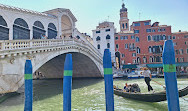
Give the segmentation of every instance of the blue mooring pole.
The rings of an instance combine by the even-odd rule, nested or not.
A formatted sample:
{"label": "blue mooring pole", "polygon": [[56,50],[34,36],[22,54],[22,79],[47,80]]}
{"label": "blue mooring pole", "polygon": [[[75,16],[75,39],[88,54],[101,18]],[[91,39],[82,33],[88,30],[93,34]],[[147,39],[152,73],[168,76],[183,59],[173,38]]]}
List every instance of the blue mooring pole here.
{"label": "blue mooring pole", "polygon": [[32,78],[33,80],[32,71],[32,65],[31,60],[26,60],[25,67],[25,72],[24,76],[25,82],[25,98],[24,111],[32,111],[33,97],[33,85]]}
{"label": "blue mooring pole", "polygon": [[179,97],[177,85],[176,72],[175,56],[173,44],[172,40],[168,40],[166,41],[165,41],[163,53],[163,68],[165,80],[166,88],[166,95],[168,102],[168,111],[180,111],[179,102]]}
{"label": "blue mooring pole", "polygon": [[72,54],[66,54],[66,56],[64,66],[64,71],[63,86],[63,110],[66,111],[71,111],[71,98],[72,82]]}
{"label": "blue mooring pole", "polygon": [[105,91],[106,107],[106,111],[114,111],[114,102],[113,87],[113,79],[112,68],[111,55],[109,49],[105,49],[103,59],[104,76],[105,84]]}

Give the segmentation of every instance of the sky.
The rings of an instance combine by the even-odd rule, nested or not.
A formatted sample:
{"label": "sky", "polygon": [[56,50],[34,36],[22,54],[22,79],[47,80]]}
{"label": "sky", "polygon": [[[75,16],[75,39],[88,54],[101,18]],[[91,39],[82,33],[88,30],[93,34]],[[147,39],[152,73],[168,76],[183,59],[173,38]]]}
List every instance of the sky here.
{"label": "sky", "polygon": [[[96,29],[96,26],[100,23],[104,21],[107,21],[114,22],[117,32],[120,30],[119,25],[119,19],[120,19],[119,15],[122,3],[122,0],[0,0],[0,3],[3,4],[17,7],[36,11],[41,12],[56,8],[65,8],[70,9],[73,14],[77,18],[76,27],[79,31],[83,33],[87,33],[92,36],[92,30]],[[172,32],[176,32],[180,30],[184,31],[188,31],[188,0],[124,0],[125,6],[128,10],[129,25],[130,23],[131,25],[133,21],[146,20],[151,20],[152,23],[157,22],[155,21],[160,22],[160,25],[171,25],[172,27]]]}

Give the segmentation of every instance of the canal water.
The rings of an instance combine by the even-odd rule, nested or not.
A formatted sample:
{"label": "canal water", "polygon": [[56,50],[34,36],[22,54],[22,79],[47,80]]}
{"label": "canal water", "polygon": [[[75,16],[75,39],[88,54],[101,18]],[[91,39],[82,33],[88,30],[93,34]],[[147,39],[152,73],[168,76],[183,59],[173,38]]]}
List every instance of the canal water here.
{"label": "canal water", "polygon": [[[105,111],[105,101],[104,80],[102,79],[74,79],[73,81],[72,96],[72,111]],[[34,100],[33,105],[33,111],[63,111],[63,81],[59,79],[60,80],[34,80],[33,89]],[[115,105],[115,111],[167,111],[167,101],[153,103],[143,102],[127,99],[114,95]],[[23,111],[24,109],[24,92],[20,95],[15,97],[10,98],[4,102],[0,104],[0,111]],[[131,80],[114,79],[114,85],[118,85],[119,88],[123,88],[123,87],[126,81],[129,84],[135,83],[139,84],[140,88],[141,88],[141,92],[147,92],[147,87],[143,79]],[[181,111],[188,111],[188,96],[179,99],[180,101],[180,105]],[[181,88],[186,87],[188,84],[188,79],[178,79],[178,87]],[[151,82],[152,87],[156,90],[154,91],[159,91],[163,90],[163,87],[159,85],[154,82]],[[165,84],[163,78],[156,78],[154,80],[159,82],[163,84]]]}

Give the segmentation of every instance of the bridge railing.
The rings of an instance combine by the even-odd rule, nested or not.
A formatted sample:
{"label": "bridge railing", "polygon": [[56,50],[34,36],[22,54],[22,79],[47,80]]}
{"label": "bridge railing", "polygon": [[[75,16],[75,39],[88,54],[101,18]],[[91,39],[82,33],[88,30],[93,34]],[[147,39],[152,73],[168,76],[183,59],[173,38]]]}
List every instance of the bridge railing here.
{"label": "bridge railing", "polygon": [[34,40],[4,40],[0,41],[0,51],[12,50],[23,49],[33,48],[42,47],[59,46],[66,45],[70,45],[75,44],[80,45],[84,47],[87,47],[91,49],[97,54],[100,56],[102,56],[97,49],[93,46],[90,45],[92,44],[88,44],[83,41],[78,40],[74,39],[36,39]]}

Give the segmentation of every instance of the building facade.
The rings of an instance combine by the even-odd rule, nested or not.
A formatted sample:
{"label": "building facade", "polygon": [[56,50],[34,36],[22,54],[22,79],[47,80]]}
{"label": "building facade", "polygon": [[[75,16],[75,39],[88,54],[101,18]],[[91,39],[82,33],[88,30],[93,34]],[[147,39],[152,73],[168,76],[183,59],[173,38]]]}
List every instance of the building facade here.
{"label": "building facade", "polygon": [[104,52],[104,49],[108,48],[109,49],[110,49],[111,54],[112,62],[115,62],[115,53],[114,38],[114,34],[116,31],[115,27],[114,29],[114,24],[113,22],[109,22],[105,21],[106,22],[99,23],[99,25],[97,26],[95,30],[92,30],[93,34],[93,43],[94,45],[103,56]]}
{"label": "building facade", "polygon": [[155,67],[153,66],[159,67],[157,66],[162,67],[162,56],[164,41],[167,40],[173,40],[174,44],[175,54],[177,63],[186,64],[187,64],[188,60],[188,32],[181,32],[181,31],[174,33],[171,32],[171,26],[165,25],[161,25],[157,22],[151,23],[151,20],[137,21],[133,22],[129,29],[129,26],[128,11],[125,7],[124,2],[120,11],[120,32],[114,34],[115,42],[115,54],[118,59],[119,67],[120,68],[125,68],[127,67],[122,67],[130,64],[145,65],[149,67]]}

